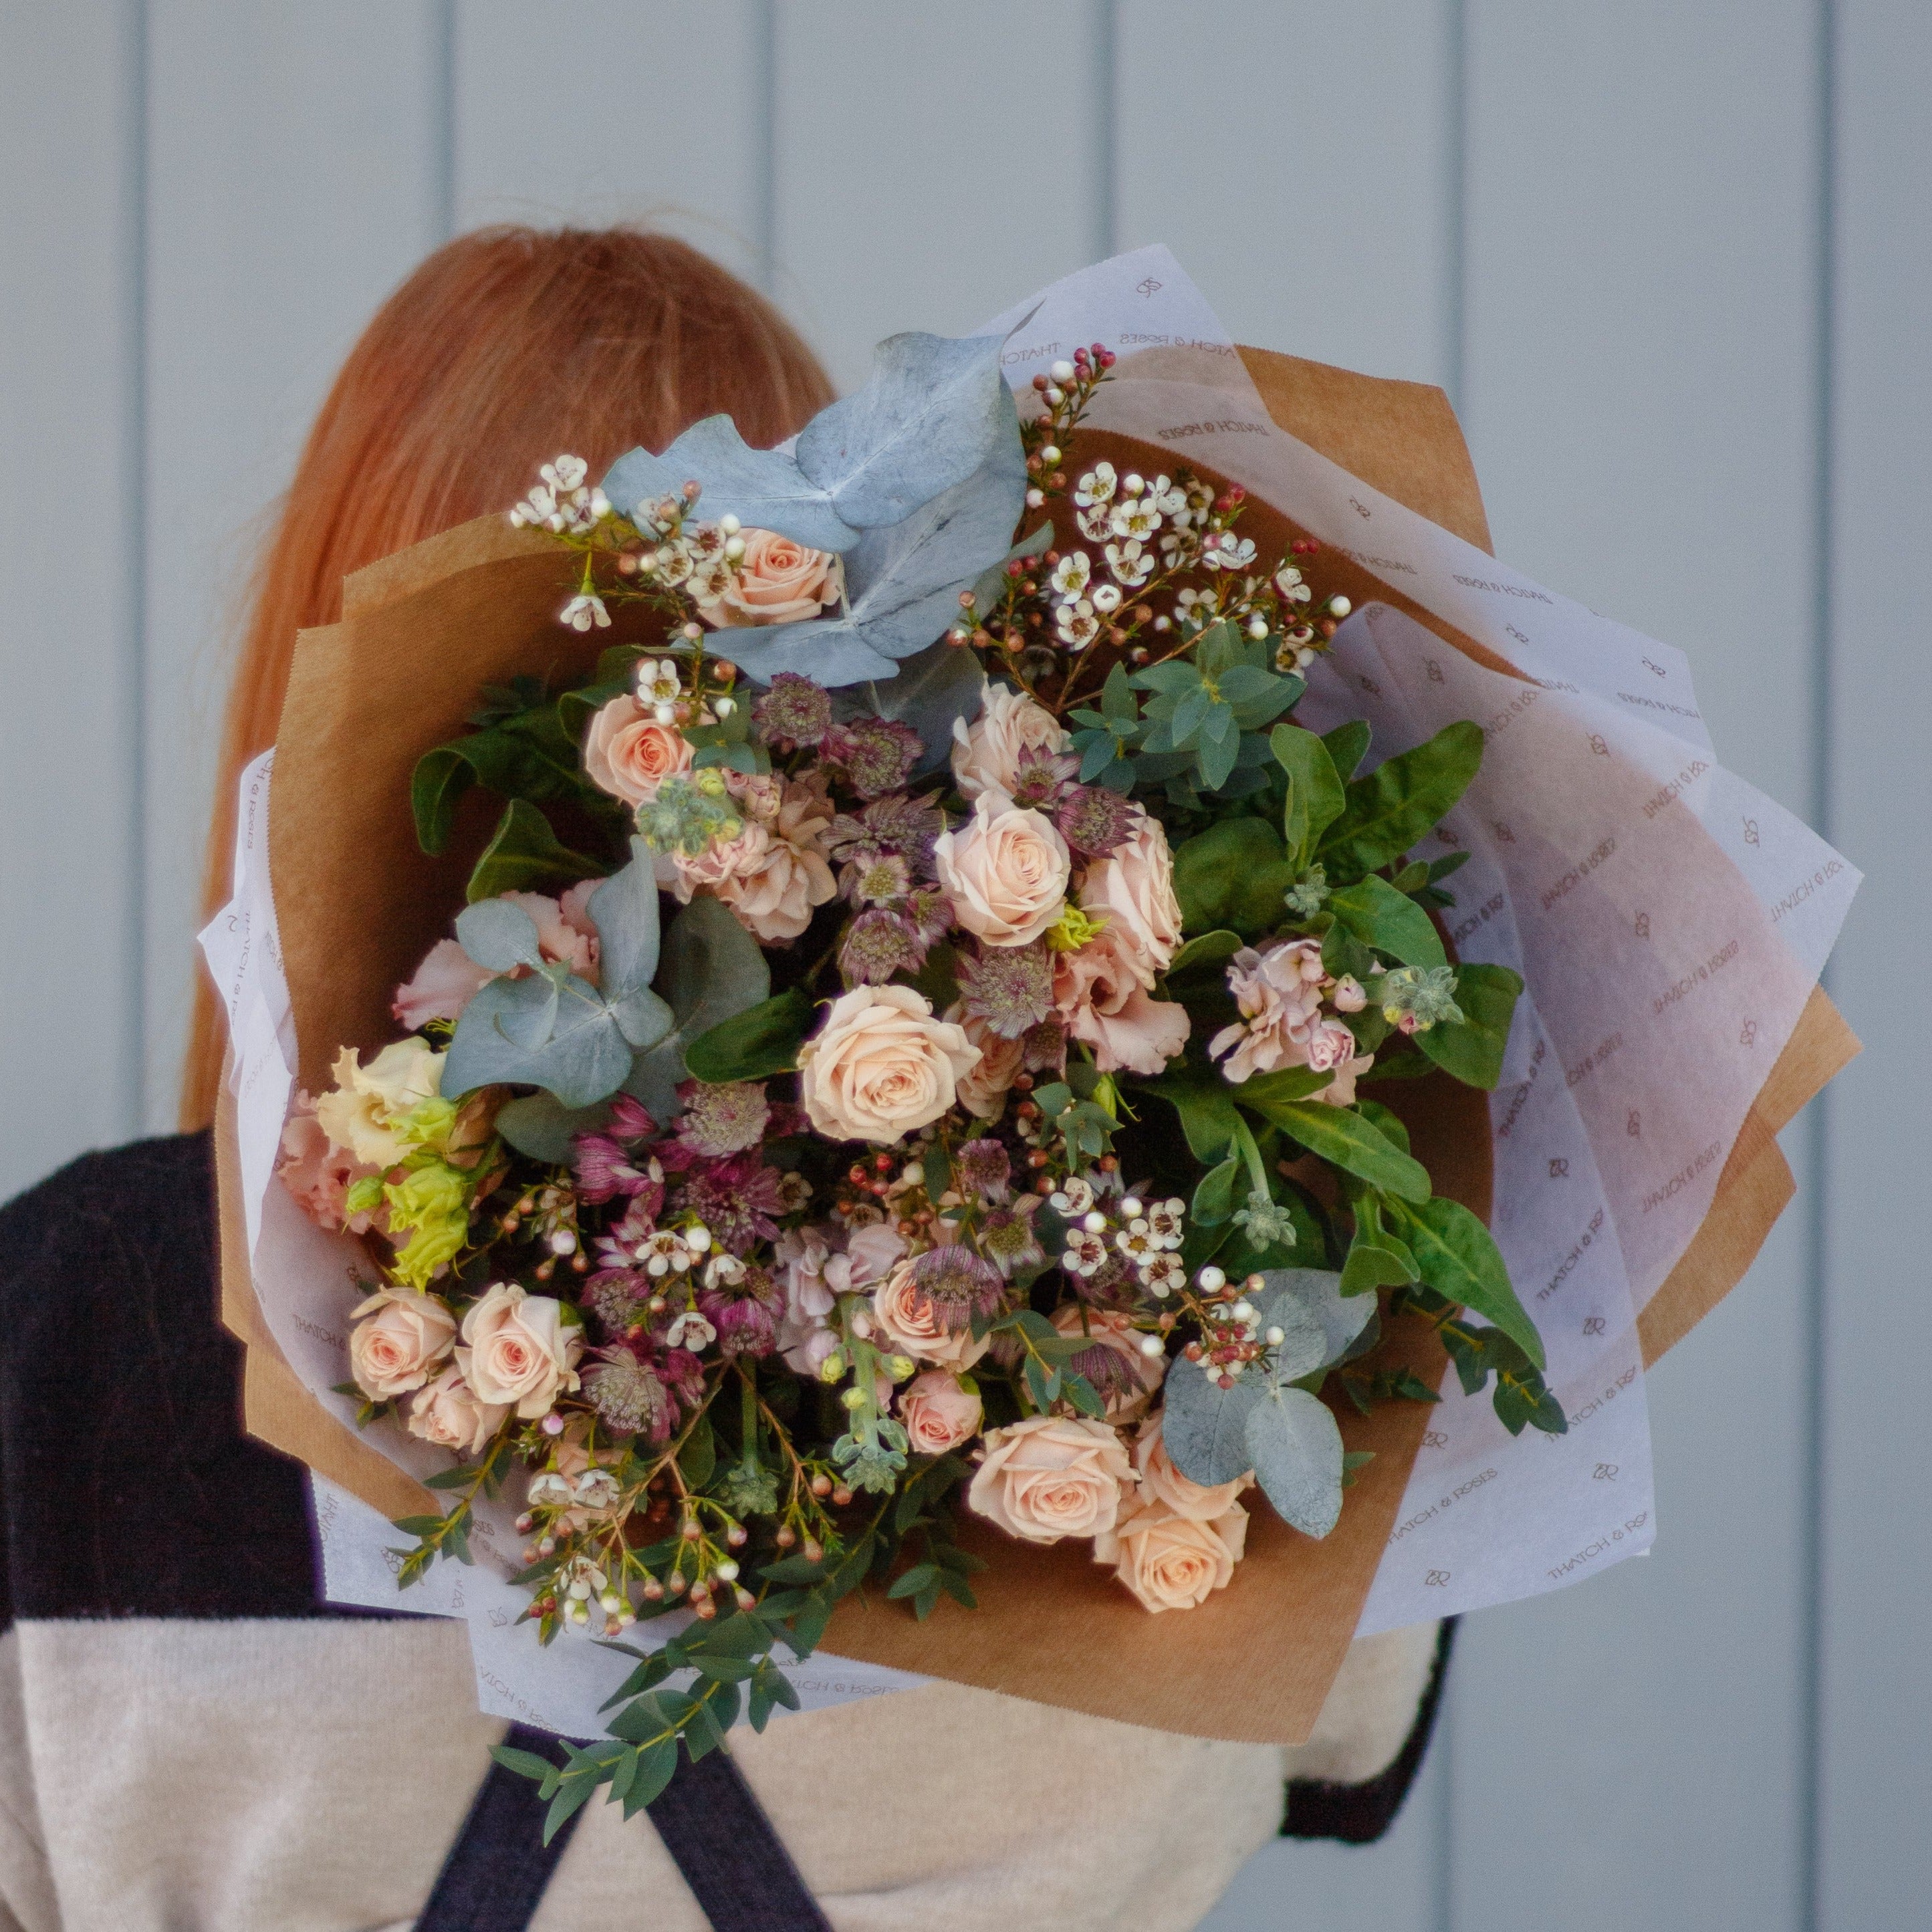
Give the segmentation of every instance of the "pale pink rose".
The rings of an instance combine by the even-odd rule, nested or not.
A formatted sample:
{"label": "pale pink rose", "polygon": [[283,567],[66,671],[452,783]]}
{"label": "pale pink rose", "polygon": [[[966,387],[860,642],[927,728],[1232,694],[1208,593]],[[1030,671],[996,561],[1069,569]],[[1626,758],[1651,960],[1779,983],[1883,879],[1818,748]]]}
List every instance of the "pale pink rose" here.
{"label": "pale pink rose", "polygon": [[1112,921],[1096,938],[1073,952],[1056,954],[1054,964],[1055,1008],[1072,1036],[1094,1047],[1096,1066],[1103,1072],[1126,1070],[1146,1075],[1158,1074],[1184,1046],[1191,1027],[1186,1010],[1176,1003],[1154,1001],[1144,989],[1132,952],[1124,952],[1114,938]]}
{"label": "pale pink rose", "polygon": [[987,1432],[984,1457],[968,1486],[968,1506],[1009,1534],[1026,1540],[1050,1544],[1066,1536],[1096,1537],[1112,1530],[1137,1480],[1128,1455],[1114,1430],[1102,1420],[1041,1414]]}
{"label": "pale pink rose", "polygon": [[958,1083],[958,1102],[979,1119],[996,1121],[1004,1112],[1007,1094],[1023,1066],[1024,1047],[1021,1038],[1007,1039],[997,1034],[976,1016],[964,1015],[962,1006],[956,1005],[948,1011],[947,1018],[958,1021],[970,1042],[980,1051],[978,1064]]}
{"label": "pale pink rose", "polygon": [[974,814],[962,826],[942,834],[934,845],[934,862],[940,884],[951,900],[958,925],[990,945],[1018,946],[1037,939],[1060,916],[1070,874],[1070,856],[1065,842],[1051,820],[1039,812],[1016,806],[1005,793],[988,788],[975,800]]}
{"label": "pale pink rose", "polygon": [[1209,1046],[1211,1057],[1229,1054],[1222,1070],[1228,1081],[1238,1084],[1254,1075],[1307,1064],[1310,1034],[1319,1018],[1325,974],[1318,940],[1301,940],[1280,943],[1263,952],[1245,947],[1232,956],[1227,980],[1244,1018],[1220,1032]]}
{"label": "pale pink rose", "polygon": [[817,616],[841,598],[843,575],[838,555],[808,548],[770,531],[748,528],[741,532],[746,548],[738,569],[709,572],[697,600],[700,617],[716,628],[792,622]]}
{"label": "pale pink rose", "polygon": [[834,897],[837,884],[822,850],[822,840],[834,814],[821,789],[794,782],[769,796],[759,793],[746,799],[755,812],[765,807],[769,815],[748,815],[736,838],[715,843],[700,855],[674,853],[675,896],[686,904],[700,889],[721,899],[760,943],[770,944],[796,938],[806,931],[814,908]]}
{"label": "pale pink rose", "polygon": [[554,1298],[529,1295],[519,1285],[494,1284],[464,1317],[454,1359],[466,1381],[481,1400],[514,1405],[519,1416],[528,1420],[545,1414],[558,1393],[575,1390],[580,1382],[574,1366],[584,1346],[582,1330],[562,1324],[562,1305]]}
{"label": "pale pink rose", "polygon": [[917,1376],[899,1395],[899,1416],[907,1430],[911,1450],[915,1454],[934,1456],[944,1454],[970,1440],[980,1428],[982,1408],[978,1394],[964,1388],[954,1376],[940,1370],[931,1370]]}
{"label": "pale pink rose", "polygon": [[[410,982],[397,989],[392,1010],[398,1022],[414,1031],[434,1018],[456,1021],[477,992],[497,975],[476,964],[454,938],[433,944]],[[604,881],[593,878],[581,882],[559,898],[514,890],[498,896],[526,912],[537,929],[539,952],[548,961],[563,964],[592,985],[598,980],[598,935],[588,912],[589,899]],[[527,969],[518,966],[511,976],[526,976]]]}
{"label": "pale pink rose", "polygon": [[1204,1522],[1214,1522],[1224,1516],[1252,1481],[1252,1476],[1246,1474],[1232,1481],[1211,1486],[1200,1485],[1180,1472],[1172,1462],[1164,1445],[1162,1418],[1156,1413],[1143,1423],[1134,1445],[1133,1460],[1141,1478],[1140,1496],[1144,1502],[1161,1502],[1176,1515]]}
{"label": "pale pink rose", "polygon": [[275,1170],[278,1178],[310,1218],[323,1228],[362,1234],[374,1225],[378,1216],[366,1211],[350,1215],[346,1206],[346,1192],[357,1180],[379,1175],[382,1170],[358,1163],[346,1149],[334,1145],[316,1118],[314,1100],[305,1090],[298,1090],[281,1138],[282,1154]]}
{"label": "pale pink rose", "polygon": [[464,1457],[478,1454],[511,1412],[508,1404],[485,1403],[479,1400],[453,1366],[412,1395],[404,1423],[409,1433]]}
{"label": "pale pink rose", "polygon": [[991,1343],[989,1334],[974,1340],[969,1328],[950,1331],[937,1320],[930,1298],[914,1283],[913,1262],[910,1258],[901,1261],[872,1294],[873,1318],[893,1348],[916,1360],[954,1371],[969,1368],[982,1356]]}
{"label": "pale pink rose", "polygon": [[693,751],[676,724],[662,724],[634,695],[627,693],[608,700],[592,719],[584,746],[583,761],[586,774],[599,788],[634,807],[652,801],[664,779],[690,770]]}
{"label": "pale pink rose", "polygon": [[1214,1591],[1226,1587],[1244,1548],[1248,1515],[1238,1502],[1211,1522],[1178,1514],[1166,1503],[1155,1499],[1126,1514],[1115,1528],[1095,1538],[1094,1560],[1114,1564],[1116,1576],[1150,1612],[1197,1607]]}
{"label": "pale pink rose", "polygon": [[983,689],[980,712],[970,728],[962,718],[954,720],[951,766],[960,791],[970,802],[989,790],[1010,794],[1019,774],[1021,753],[1036,749],[1057,754],[1067,750],[1070,734],[1045,709],[1025,694],[991,682]]}
{"label": "pale pink rose", "polygon": [[1132,961],[1144,987],[1151,987],[1156,974],[1168,967],[1181,941],[1181,915],[1172,884],[1172,862],[1164,830],[1158,820],[1142,812],[1132,836],[1112,854],[1089,866],[1080,892],[1082,908],[1106,920],[1106,928],[1122,956]]}
{"label": "pale pink rose", "polygon": [[940,1118],[956,1102],[958,1081],[976,1066],[980,1054],[960,1026],[934,1018],[928,1000],[910,988],[889,985],[856,988],[836,1000],[819,1033],[800,1050],[800,1097],[817,1132],[830,1139],[891,1143]]}
{"label": "pale pink rose", "polygon": [[434,1375],[454,1342],[458,1324],[448,1308],[437,1298],[409,1290],[383,1287],[354,1310],[348,1350],[352,1373],[356,1384],[371,1401],[394,1398],[422,1387]]}
{"label": "pale pink rose", "polygon": [[1144,1415],[1153,1396],[1162,1385],[1168,1364],[1164,1356],[1149,1358],[1141,1354],[1141,1336],[1134,1330],[1126,1314],[1067,1304],[1056,1310],[1052,1318],[1054,1328],[1064,1336],[1082,1336],[1116,1358],[1114,1375],[1099,1378],[1107,1422],[1120,1425]]}

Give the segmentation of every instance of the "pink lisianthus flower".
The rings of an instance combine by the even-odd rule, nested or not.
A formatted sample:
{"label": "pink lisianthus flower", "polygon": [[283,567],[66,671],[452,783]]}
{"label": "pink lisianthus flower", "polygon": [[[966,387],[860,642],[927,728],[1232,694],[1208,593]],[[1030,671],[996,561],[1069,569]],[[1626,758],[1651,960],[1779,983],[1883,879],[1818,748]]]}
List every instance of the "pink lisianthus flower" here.
{"label": "pink lisianthus flower", "polygon": [[1184,1046],[1190,1030],[1190,1016],[1179,1004],[1153,1000],[1143,983],[1141,956],[1131,943],[1123,944],[1112,920],[1096,938],[1076,950],[1055,956],[1054,997],[1057,1011],[1072,1036],[1094,1047],[1096,1064],[1102,1072],[1124,1070],[1148,1075],[1158,1074]]}
{"label": "pink lisianthus flower", "polygon": [[[432,1019],[456,1020],[478,991],[496,976],[473,961],[453,938],[437,941],[424,957],[411,981],[397,988],[392,1010],[398,1022],[413,1032]],[[588,910],[589,900],[603,881],[584,880],[557,898],[536,893],[509,892],[500,897],[528,913],[537,929],[538,950],[547,961],[568,964],[572,972],[595,985],[598,974],[598,940]]]}

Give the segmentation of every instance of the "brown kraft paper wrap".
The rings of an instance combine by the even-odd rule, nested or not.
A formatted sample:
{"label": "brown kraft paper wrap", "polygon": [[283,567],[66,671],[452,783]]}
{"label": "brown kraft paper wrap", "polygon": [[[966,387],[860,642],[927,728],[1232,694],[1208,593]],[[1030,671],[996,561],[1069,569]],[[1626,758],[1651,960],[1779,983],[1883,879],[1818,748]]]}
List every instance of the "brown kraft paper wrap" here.
{"label": "brown kraft paper wrap", "polygon": [[[472,795],[446,855],[430,860],[417,848],[407,801],[410,775],[421,753],[458,733],[480,686],[523,673],[580,676],[627,626],[583,635],[560,627],[555,613],[574,587],[573,560],[548,542],[490,517],[432,538],[347,580],[342,622],[299,637],[278,736],[269,833],[271,873],[304,1088],[322,1091],[343,1043],[371,1048],[394,1032],[389,997],[460,907],[468,869],[488,835],[494,808]],[[1043,1547],[1017,1543],[964,1516],[960,1540],[992,1564],[974,1582],[980,1609],[921,1622],[872,1592],[842,1602],[823,1641],[828,1652],[1145,1726],[1216,1738],[1293,1744],[1306,1738],[1354,1634],[1427,1422],[1424,1405],[1387,1402],[1366,1417],[1337,1408],[1346,1448],[1374,1450],[1328,1539],[1305,1538],[1257,1501],[1234,1585],[1184,1616],[1151,1616],[1120,1590],[1083,1541]],[[1270,352],[1241,352],[1276,422],[1368,483],[1486,550],[1488,530],[1473,470],[1446,397],[1432,386],[1370,378]],[[1680,1338],[1742,1277],[1792,1190],[1774,1135],[1856,1051],[1856,1042],[1822,992],[1816,992],[1744,1124],[1701,1230],[1639,1321],[1646,1364]],[[303,1387],[267,1332],[249,1274],[231,1104],[225,1084],[217,1126],[223,1321],[245,1346],[244,1417],[248,1430],[392,1517],[435,1508],[429,1495],[370,1442],[340,1425]],[[1386,1088],[1438,1190],[1487,1216],[1492,1180],[1486,1096],[1436,1076]],[[1322,553],[1323,588],[1396,606],[1492,670],[1510,667],[1363,568],[1331,550]],[[1426,1322],[1392,1322],[1376,1360],[1439,1381],[1444,1358]],[[1270,542],[1299,532],[1264,504],[1253,520]]]}

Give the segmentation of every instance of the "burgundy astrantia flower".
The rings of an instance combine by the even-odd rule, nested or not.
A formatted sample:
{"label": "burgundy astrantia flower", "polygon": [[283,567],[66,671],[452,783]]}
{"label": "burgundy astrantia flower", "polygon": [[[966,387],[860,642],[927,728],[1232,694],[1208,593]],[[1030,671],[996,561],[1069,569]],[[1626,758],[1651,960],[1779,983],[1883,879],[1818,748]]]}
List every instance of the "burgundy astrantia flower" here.
{"label": "burgundy astrantia flower", "polygon": [[622,1196],[635,1196],[651,1185],[648,1158],[636,1152],[637,1144],[653,1134],[656,1126],[650,1114],[629,1095],[620,1094],[614,1099],[609,1120],[602,1132],[580,1135],[572,1143],[571,1163],[577,1177],[576,1191],[581,1201],[594,1205]]}
{"label": "burgundy astrantia flower", "polygon": [[968,1141],[960,1147],[955,1158],[960,1190],[970,1197],[982,1198],[997,1205],[1004,1202],[1010,1192],[1011,1160],[1006,1148],[998,1139],[984,1137]]}
{"label": "burgundy astrantia flower", "polygon": [[653,1288],[650,1277],[642,1270],[628,1268],[610,1268],[592,1274],[584,1282],[578,1298],[583,1306],[609,1331],[619,1334],[643,1319],[646,1304]]}
{"label": "burgundy astrantia flower", "polygon": [[842,814],[835,818],[825,841],[830,856],[844,864],[862,866],[890,854],[904,856],[919,878],[931,878],[933,845],[946,826],[943,813],[928,802],[898,794],[875,799],[856,814]]}
{"label": "burgundy astrantia flower", "polygon": [[997,1268],[962,1243],[931,1250],[917,1257],[913,1268],[913,1282],[930,1304],[936,1320],[950,1333],[967,1330],[976,1316],[987,1318],[998,1312],[1004,1300],[1004,1282]]}
{"label": "burgundy astrantia flower", "polygon": [[1066,795],[1078,769],[1078,758],[1068,754],[1057,753],[1043,746],[1028,746],[1019,752],[1010,794],[1016,805],[1036,809],[1052,809]]}
{"label": "burgundy astrantia flower", "polygon": [[679,1192],[677,1204],[680,1210],[694,1214],[708,1228],[718,1244],[734,1255],[744,1256],[758,1239],[774,1240],[778,1232],[776,1216],[784,1212],[779,1174],[760,1160],[756,1150],[752,1150],[694,1169]]}
{"label": "burgundy astrantia flower", "polygon": [[1130,1358],[1121,1352],[1097,1342],[1070,1358],[1066,1365],[1066,1371],[1084,1377],[1105,1404],[1120,1398],[1144,1393]]}
{"label": "burgundy astrantia flower", "polygon": [[936,944],[954,924],[954,909],[950,898],[935,887],[916,889],[907,896],[904,914],[926,946]]}
{"label": "burgundy astrantia flower", "polygon": [[1052,1011],[1053,960],[1048,947],[1036,941],[1022,946],[988,946],[974,956],[962,952],[958,966],[958,980],[964,1012],[1004,1038],[1019,1038]]}
{"label": "burgundy astrantia flower", "polygon": [[706,1082],[692,1079],[676,1089],[684,1109],[676,1128],[676,1142],[685,1149],[704,1157],[717,1158],[735,1154],[758,1144],[766,1133],[770,1112],[763,1083],[751,1082]]}
{"label": "burgundy astrantia flower", "polygon": [[635,1262],[637,1248],[655,1232],[657,1218],[663,1206],[664,1188],[652,1183],[632,1196],[623,1215],[598,1238],[596,1258],[606,1270],[627,1270]]}
{"label": "burgundy astrantia flower", "polygon": [[981,1220],[978,1231],[979,1246],[1008,1280],[1022,1270],[1044,1263],[1045,1251],[1034,1230],[1034,1219],[1042,1204],[1037,1195],[1022,1195],[1006,1206],[996,1207]]}
{"label": "burgundy astrantia flower", "polygon": [[1056,1075],[1064,1072],[1067,1052],[1067,1035],[1062,1023],[1049,1018],[1027,1029],[1022,1036],[1023,1068],[1029,1072],[1050,1072]]}
{"label": "burgundy astrantia flower", "polygon": [[874,800],[905,784],[925,748],[916,730],[902,722],[863,715],[831,728],[823,740],[825,754],[832,762],[843,766],[850,784],[862,796]]}
{"label": "burgundy astrantia flower", "polygon": [[818,746],[832,725],[832,712],[830,692],[810,679],[788,671],[776,674],[768,691],[758,700],[753,708],[752,719],[761,737],[768,743],[776,740],[806,746]]}
{"label": "burgundy astrantia flower", "polygon": [[848,982],[857,985],[884,984],[898,974],[916,972],[923,963],[928,948],[915,927],[902,914],[876,905],[860,914],[848,928],[840,949],[839,968]]}
{"label": "burgundy astrantia flower", "polygon": [[771,1353],[776,1345],[778,1295],[770,1274],[761,1268],[746,1267],[737,1280],[706,1288],[698,1295],[698,1309],[717,1331],[720,1350],[727,1355],[744,1354],[760,1358]]}
{"label": "burgundy astrantia flower", "polygon": [[841,874],[841,892],[849,900],[860,904],[889,905],[901,899],[910,890],[913,881],[910,865],[902,853],[887,852],[868,856],[863,862],[848,864]]}
{"label": "burgundy astrantia flower", "polygon": [[1138,808],[1124,796],[1102,787],[1076,788],[1060,801],[1054,814],[1054,824],[1069,845],[1086,857],[1099,858],[1112,853],[1130,837],[1141,816]]}
{"label": "burgundy astrantia flower", "polygon": [[620,1434],[641,1435],[656,1444],[668,1440],[679,1406],[675,1393],[658,1370],[657,1352],[646,1341],[634,1344],[620,1344],[596,1352],[582,1378],[584,1395],[598,1417],[609,1428]]}

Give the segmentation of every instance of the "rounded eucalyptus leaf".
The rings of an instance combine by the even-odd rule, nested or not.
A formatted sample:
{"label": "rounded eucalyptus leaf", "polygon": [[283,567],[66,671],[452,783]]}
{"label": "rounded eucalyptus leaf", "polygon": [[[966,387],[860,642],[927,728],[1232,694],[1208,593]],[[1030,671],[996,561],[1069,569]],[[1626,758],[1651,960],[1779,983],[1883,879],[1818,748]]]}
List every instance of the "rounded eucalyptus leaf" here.
{"label": "rounded eucalyptus leaf", "polygon": [[1166,1381],[1162,1414],[1162,1441],[1175,1467],[1191,1480],[1207,1486],[1234,1480],[1248,1472],[1251,1461],[1245,1432],[1247,1414],[1264,1396],[1261,1379],[1244,1376],[1226,1390],[1197,1364],[1183,1357],[1174,1361]]}
{"label": "rounded eucalyptus leaf", "polygon": [[1264,1271],[1262,1289],[1249,1297],[1262,1314],[1263,1329],[1274,1323],[1288,1328],[1283,1312],[1292,1308],[1301,1312],[1320,1331],[1319,1353],[1303,1368],[1283,1367],[1282,1379],[1292,1381],[1340,1360],[1348,1351],[1374,1313],[1377,1305],[1373,1295],[1342,1296],[1339,1289],[1342,1276],[1337,1272],[1310,1269],[1284,1269]]}
{"label": "rounded eucalyptus leaf", "polygon": [[501,974],[520,965],[538,971],[544,964],[537,927],[527,910],[505,899],[491,897],[466,906],[454,922],[457,940],[470,958],[486,970]]}
{"label": "rounded eucalyptus leaf", "polygon": [[1315,1538],[1325,1537],[1338,1521],[1342,1503],[1343,1448],[1339,1426],[1327,1405],[1303,1389],[1277,1386],[1250,1406],[1244,1420],[1245,1452],[1257,1481],[1279,1514],[1292,1526]]}

